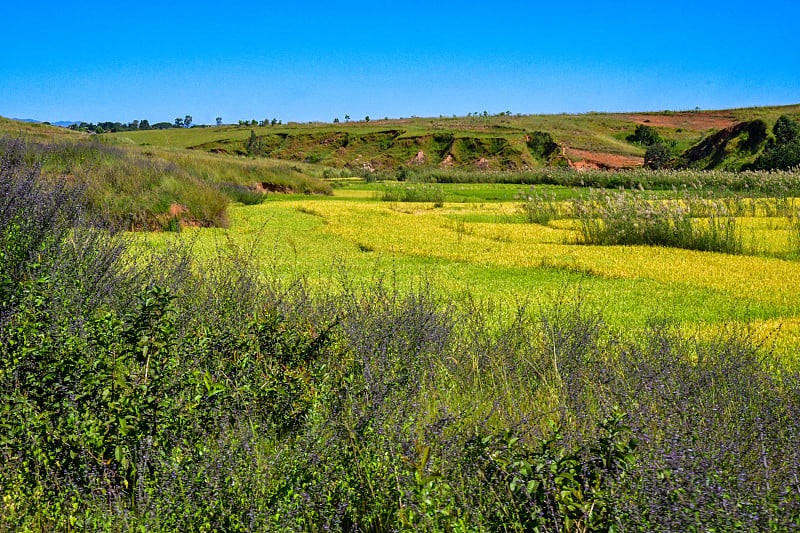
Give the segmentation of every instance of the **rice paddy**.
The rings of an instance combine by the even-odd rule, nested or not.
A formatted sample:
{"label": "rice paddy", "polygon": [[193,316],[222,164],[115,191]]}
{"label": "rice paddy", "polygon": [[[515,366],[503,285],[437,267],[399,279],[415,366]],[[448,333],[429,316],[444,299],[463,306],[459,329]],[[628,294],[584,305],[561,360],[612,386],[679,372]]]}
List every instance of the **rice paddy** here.
{"label": "rice paddy", "polygon": [[[274,195],[261,205],[231,207],[229,229],[185,228],[182,238],[191,238],[200,255],[222,245],[246,249],[264,268],[274,273],[302,275],[319,287],[340,283],[343,277],[367,280],[385,277],[405,287],[425,281],[454,296],[512,308],[520,302],[541,303],[559,293],[581,290],[590,304],[602,310],[607,321],[619,329],[638,329],[655,317],[669,317],[691,331],[726,322],[749,325],[781,337],[777,344],[787,349],[796,345],[796,327],[781,327],[800,318],[800,301],[795,290],[800,280],[800,266],[793,247],[791,220],[784,216],[758,216],[736,217],[748,254],[734,255],[657,246],[601,246],[580,244],[575,220],[563,217],[544,224],[526,223],[518,201],[491,200],[487,198],[513,196],[508,185],[499,185],[494,196],[485,184],[476,189],[485,200],[447,202],[436,208],[432,202],[382,202],[374,184],[357,184],[336,190],[333,197]],[[465,194],[465,185],[443,185],[446,195]],[[165,233],[146,236],[152,244],[172,238]],[[568,196],[568,189],[562,187],[561,198]]]}

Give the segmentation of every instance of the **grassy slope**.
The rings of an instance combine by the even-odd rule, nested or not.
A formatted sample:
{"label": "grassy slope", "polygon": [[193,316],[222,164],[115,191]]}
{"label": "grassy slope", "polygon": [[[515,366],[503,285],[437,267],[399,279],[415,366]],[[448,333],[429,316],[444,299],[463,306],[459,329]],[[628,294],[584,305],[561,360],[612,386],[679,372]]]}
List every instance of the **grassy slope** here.
{"label": "grassy slope", "polygon": [[[179,148],[196,147],[203,150],[220,150],[229,153],[242,152],[251,130],[267,142],[278,143],[277,137],[294,139],[273,148],[281,159],[304,160],[319,160],[325,164],[340,167],[352,162],[373,161],[388,168],[407,163],[421,148],[429,156],[428,164],[439,164],[443,158],[431,153],[441,146],[427,138],[435,135],[474,140],[479,144],[494,139],[506,141],[507,156],[519,166],[541,165],[524,148],[524,135],[533,131],[549,132],[561,146],[582,150],[633,157],[644,156],[644,148],[628,142],[624,139],[635,130],[639,118],[651,116],[655,125],[670,117],[675,118],[672,125],[654,126],[664,138],[675,142],[675,151],[682,151],[716,130],[703,125],[705,119],[720,118],[735,122],[761,118],[771,126],[781,114],[800,115],[800,105],[750,108],[716,111],[637,113],[590,113],[578,115],[531,115],[511,116],[416,118],[393,119],[368,122],[291,124],[279,126],[251,127],[228,126],[119,133],[113,135],[135,144]],[[344,135],[360,139],[356,147],[344,154],[336,155],[332,142]],[[472,165],[486,151],[479,146],[472,148],[475,153],[455,163],[464,166]],[[388,143],[380,132],[394,131],[395,143]],[[465,148],[456,146],[450,152],[457,156]]]}
{"label": "grassy slope", "polygon": [[41,162],[43,175],[61,179],[65,178],[83,183],[87,189],[89,204],[106,218],[128,228],[147,229],[164,229],[174,225],[175,209],[183,212],[179,215],[186,223],[203,226],[220,226],[226,224],[226,210],[230,199],[241,199],[241,191],[258,184],[306,193],[331,193],[330,185],[316,178],[306,165],[260,160],[248,160],[166,147],[141,147],[123,137],[86,134],[63,128],[34,123],[18,122],[0,117],[0,138],[13,143],[21,140],[29,157]]}
{"label": "grassy slope", "polygon": [[75,131],[64,128],[38,123],[22,122],[0,117],[0,136],[23,137],[31,139],[41,140],[66,139],[70,140],[89,139],[89,134]]}

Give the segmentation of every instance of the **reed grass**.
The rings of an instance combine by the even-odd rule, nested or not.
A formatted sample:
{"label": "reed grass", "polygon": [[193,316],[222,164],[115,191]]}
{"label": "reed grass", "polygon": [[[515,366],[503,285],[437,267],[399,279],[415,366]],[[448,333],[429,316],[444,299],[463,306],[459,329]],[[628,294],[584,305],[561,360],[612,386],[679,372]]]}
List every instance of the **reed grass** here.
{"label": "reed grass", "polygon": [[[607,245],[638,245],[661,246],[736,254],[743,252],[742,236],[735,217],[730,214],[724,202],[690,196],[675,201],[653,201],[631,192],[602,192],[592,191],[585,200],[572,200],[574,216],[579,222],[581,240],[584,244]],[[701,221],[696,220],[698,216],[704,217]]]}

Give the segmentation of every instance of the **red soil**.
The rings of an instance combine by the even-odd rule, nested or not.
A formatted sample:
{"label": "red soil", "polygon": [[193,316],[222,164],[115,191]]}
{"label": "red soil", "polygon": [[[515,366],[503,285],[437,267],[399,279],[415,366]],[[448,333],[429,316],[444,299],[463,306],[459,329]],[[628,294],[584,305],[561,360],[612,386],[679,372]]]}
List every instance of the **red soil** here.
{"label": "red soil", "polygon": [[570,161],[570,166],[578,170],[595,169],[616,169],[637,167],[644,165],[644,159],[639,157],[597,152],[594,152],[572,148],[566,148],[564,153],[572,158],[579,158],[583,160],[575,162]]}
{"label": "red soil", "polygon": [[686,130],[701,131],[712,129],[722,129],[733,126],[740,122],[723,113],[713,112],[679,112],[668,114],[639,114],[629,115],[628,118],[638,124],[648,125],[656,127],[681,128]]}

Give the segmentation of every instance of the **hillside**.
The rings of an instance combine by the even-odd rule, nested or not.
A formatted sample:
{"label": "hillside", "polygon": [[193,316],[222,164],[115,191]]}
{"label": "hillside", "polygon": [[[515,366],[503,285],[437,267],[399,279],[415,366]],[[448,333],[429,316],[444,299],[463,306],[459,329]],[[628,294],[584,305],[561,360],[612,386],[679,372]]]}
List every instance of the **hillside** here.
{"label": "hillside", "polygon": [[[261,203],[268,193],[332,194],[330,179],[359,175],[373,179],[404,179],[410,175],[430,181],[476,181],[495,180],[531,183],[544,179],[524,173],[552,167],[581,170],[634,168],[642,166],[649,146],[658,143],[664,165],[673,168],[740,170],[747,168],[769,169],[770,161],[780,161],[783,169],[796,165],[798,142],[784,148],[774,141],[773,127],[781,116],[800,117],[800,105],[712,111],[518,116],[511,115],[426,118],[257,126],[198,127],[91,134],[48,125],[0,118],[0,141],[42,167],[42,174],[79,182],[86,188],[91,207],[113,223],[132,229],[169,229],[181,225],[225,226],[228,202]],[[563,172],[557,183],[564,184],[577,180],[571,172]],[[496,179],[491,171],[512,171]],[[602,176],[585,183],[608,183]],[[623,176],[610,182],[629,183]],[[580,183],[589,177],[581,174]]]}
{"label": "hillside", "polygon": [[126,229],[179,230],[181,226],[225,226],[227,222],[227,207],[230,202],[257,203],[264,201],[266,192],[275,191],[305,194],[331,194],[331,187],[315,174],[321,169],[307,165],[272,161],[225,157],[207,153],[158,147],[141,147],[113,136],[83,133],[45,124],[17,121],[0,117],[0,163],[6,165],[23,160],[29,172],[35,172],[43,178],[77,187],[76,193],[84,193],[89,211],[111,225]]}
{"label": "hillside", "polygon": [[229,126],[127,132],[109,135],[125,143],[194,150],[226,155],[253,156],[324,165],[329,167],[365,170],[396,170],[403,167],[441,168],[451,167],[491,170],[516,170],[568,165],[580,169],[602,168],[613,169],[634,167],[643,165],[646,145],[628,140],[640,125],[652,128],[669,147],[673,157],[686,166],[697,168],[736,168],[755,158],[762,146],[747,145],[744,156],[738,151],[737,143],[727,144],[710,157],[708,148],[692,149],[722,131],[750,121],[761,120],[770,128],[781,114],[800,117],[800,105],[708,111],[619,113],[589,113],[577,115],[510,115],[390,119],[365,122],[290,124],[271,126]]}

